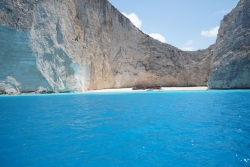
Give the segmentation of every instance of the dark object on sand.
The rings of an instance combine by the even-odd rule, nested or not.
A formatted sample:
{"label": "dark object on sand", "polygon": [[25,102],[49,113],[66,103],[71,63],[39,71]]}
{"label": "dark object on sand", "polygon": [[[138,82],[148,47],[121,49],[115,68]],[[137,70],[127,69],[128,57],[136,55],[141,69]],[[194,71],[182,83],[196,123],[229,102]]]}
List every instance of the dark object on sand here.
{"label": "dark object on sand", "polygon": [[161,89],[161,86],[154,85],[156,86],[138,86],[132,87],[132,90],[140,90],[153,89],[157,89],[157,90]]}

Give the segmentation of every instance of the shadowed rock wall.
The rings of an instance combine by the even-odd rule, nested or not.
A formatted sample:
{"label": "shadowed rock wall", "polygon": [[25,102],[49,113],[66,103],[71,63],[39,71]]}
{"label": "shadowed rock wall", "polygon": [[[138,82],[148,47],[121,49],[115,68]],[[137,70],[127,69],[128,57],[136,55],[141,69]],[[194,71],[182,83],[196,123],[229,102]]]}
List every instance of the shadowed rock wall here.
{"label": "shadowed rock wall", "polygon": [[214,55],[213,68],[210,77],[209,84],[209,88],[214,89],[236,89],[250,88],[250,0],[241,0],[240,1],[235,9],[224,17],[221,23],[214,50]]}
{"label": "shadowed rock wall", "polygon": [[[84,91],[87,87],[88,75],[88,56],[84,54],[83,43],[77,39],[82,31],[76,17],[75,3],[73,1],[57,0],[28,0],[24,1],[20,0],[5,0],[0,2],[0,44],[1,48],[0,57],[1,62],[0,67],[0,92],[6,93],[29,92],[61,92]],[[9,80],[10,77],[18,84],[12,84]]]}

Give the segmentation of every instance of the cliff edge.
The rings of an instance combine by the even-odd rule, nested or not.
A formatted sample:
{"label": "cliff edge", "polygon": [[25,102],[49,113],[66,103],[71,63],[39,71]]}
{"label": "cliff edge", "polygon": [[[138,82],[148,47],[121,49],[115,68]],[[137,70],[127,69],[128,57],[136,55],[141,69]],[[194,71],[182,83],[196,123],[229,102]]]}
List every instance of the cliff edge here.
{"label": "cliff edge", "polygon": [[250,0],[240,0],[237,6],[228,14],[222,19],[214,50],[214,55],[213,66],[208,84],[210,89],[239,89],[250,88]]}

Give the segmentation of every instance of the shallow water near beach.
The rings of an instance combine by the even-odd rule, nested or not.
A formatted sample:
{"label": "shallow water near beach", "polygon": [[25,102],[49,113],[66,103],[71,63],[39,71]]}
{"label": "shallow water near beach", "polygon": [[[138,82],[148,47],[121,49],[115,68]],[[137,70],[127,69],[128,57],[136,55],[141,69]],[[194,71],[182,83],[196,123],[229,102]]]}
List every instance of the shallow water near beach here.
{"label": "shallow water near beach", "polygon": [[198,167],[202,166],[233,167],[250,167],[250,90],[208,91],[176,91],[154,92],[120,93],[96,93],[74,94],[46,95],[4,96],[0,96],[0,167],[25,166],[30,167],[55,166],[66,167],[129,166],[166,166],[170,167],[185,166]]}

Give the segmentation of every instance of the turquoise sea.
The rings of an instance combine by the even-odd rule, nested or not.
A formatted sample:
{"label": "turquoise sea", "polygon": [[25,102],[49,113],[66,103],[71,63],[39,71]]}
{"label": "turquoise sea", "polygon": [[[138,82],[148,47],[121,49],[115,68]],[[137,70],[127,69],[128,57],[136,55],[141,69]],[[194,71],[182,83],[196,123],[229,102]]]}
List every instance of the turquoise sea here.
{"label": "turquoise sea", "polygon": [[96,93],[74,94],[44,95],[0,96],[0,167],[126,167],[201,167],[205,166],[212,167],[250,167],[250,90],[238,90],[220,91],[209,90],[207,91],[178,91],[127,93]]}

